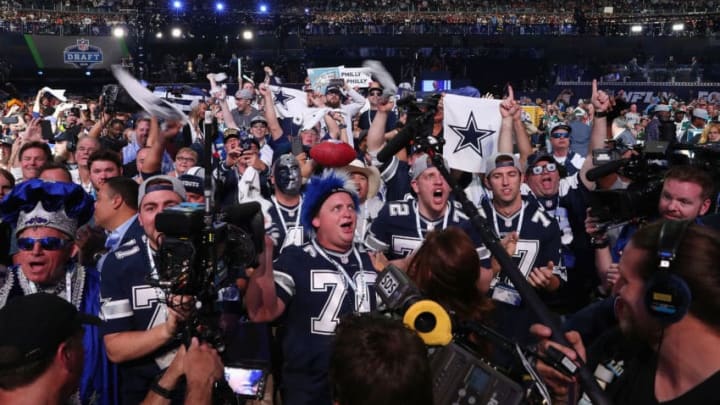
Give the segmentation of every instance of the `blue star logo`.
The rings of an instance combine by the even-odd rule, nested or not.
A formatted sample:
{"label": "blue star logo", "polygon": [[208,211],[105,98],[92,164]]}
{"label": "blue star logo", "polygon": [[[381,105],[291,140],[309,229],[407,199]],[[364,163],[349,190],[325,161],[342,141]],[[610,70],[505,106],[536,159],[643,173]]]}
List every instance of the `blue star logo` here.
{"label": "blue star logo", "polygon": [[479,156],[483,157],[482,148],[482,140],[493,135],[497,131],[486,129],[481,129],[477,127],[473,113],[472,111],[468,117],[468,121],[464,127],[452,125],[448,125],[460,138],[460,140],[452,153],[455,153],[469,147],[477,152]]}
{"label": "blue star logo", "polygon": [[296,98],[295,96],[288,94],[283,93],[282,89],[274,93],[275,97],[275,103],[278,104],[282,105],[283,107],[287,109],[287,107],[286,102],[290,101]]}

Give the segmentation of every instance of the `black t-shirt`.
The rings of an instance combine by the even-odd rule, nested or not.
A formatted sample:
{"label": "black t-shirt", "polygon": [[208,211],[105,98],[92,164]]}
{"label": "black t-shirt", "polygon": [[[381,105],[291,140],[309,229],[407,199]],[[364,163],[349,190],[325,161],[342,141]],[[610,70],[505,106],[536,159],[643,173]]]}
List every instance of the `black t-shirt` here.
{"label": "black t-shirt", "polygon": [[593,368],[598,364],[603,364],[620,373],[605,389],[614,404],[674,405],[720,404],[720,392],[717,388],[720,383],[720,370],[695,387],[682,395],[670,401],[660,403],[656,398],[654,392],[657,356],[647,345],[629,343],[621,334],[619,328],[614,328],[604,335],[590,348],[588,363]]}

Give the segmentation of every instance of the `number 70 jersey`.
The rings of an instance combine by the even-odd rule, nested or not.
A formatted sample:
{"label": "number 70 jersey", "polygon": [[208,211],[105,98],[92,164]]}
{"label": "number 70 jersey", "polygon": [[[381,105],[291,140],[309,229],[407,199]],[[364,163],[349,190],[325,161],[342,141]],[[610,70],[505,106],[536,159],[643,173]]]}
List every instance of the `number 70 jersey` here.
{"label": "number 70 jersey", "polygon": [[354,312],[369,312],[377,307],[377,300],[375,290],[375,282],[377,275],[368,254],[357,247],[343,254],[330,251],[319,247],[320,251],[311,242],[300,246],[288,246],[275,261],[273,266],[277,295],[286,304],[285,316],[288,333],[298,333],[302,335],[319,335],[326,336],[333,335],[341,317],[346,314]]}

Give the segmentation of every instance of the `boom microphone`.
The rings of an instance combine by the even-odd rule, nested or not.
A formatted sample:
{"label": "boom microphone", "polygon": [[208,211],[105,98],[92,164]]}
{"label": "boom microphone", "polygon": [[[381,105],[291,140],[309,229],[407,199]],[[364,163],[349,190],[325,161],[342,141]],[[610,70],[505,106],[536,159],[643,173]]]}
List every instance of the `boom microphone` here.
{"label": "boom microphone", "polygon": [[615,173],[622,167],[629,162],[629,159],[623,158],[601,165],[589,170],[586,174],[587,179],[590,181],[596,181],[601,178],[611,174]]}
{"label": "boom microphone", "polygon": [[409,130],[407,126],[400,130],[397,135],[388,141],[381,151],[380,150],[377,156],[378,160],[384,163],[388,161],[396,154],[406,147],[409,144],[413,137],[413,131]]}

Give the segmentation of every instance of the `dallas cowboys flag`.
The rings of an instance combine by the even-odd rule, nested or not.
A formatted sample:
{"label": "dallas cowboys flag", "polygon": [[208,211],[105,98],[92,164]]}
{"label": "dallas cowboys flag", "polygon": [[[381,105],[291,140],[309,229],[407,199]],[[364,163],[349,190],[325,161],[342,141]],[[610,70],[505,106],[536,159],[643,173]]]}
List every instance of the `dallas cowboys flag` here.
{"label": "dallas cowboys flag", "polygon": [[291,88],[271,85],[270,89],[273,95],[275,106],[277,113],[280,118],[292,118],[298,116],[302,116],[307,108],[307,96],[304,91]]}
{"label": "dallas cowboys flag", "polygon": [[449,167],[469,172],[476,173],[482,172],[484,167],[483,159],[497,152],[497,141],[501,124],[501,118],[499,110],[500,100],[484,99],[446,94],[443,99],[444,111],[444,135],[446,143],[443,149],[444,155],[448,162]]}

